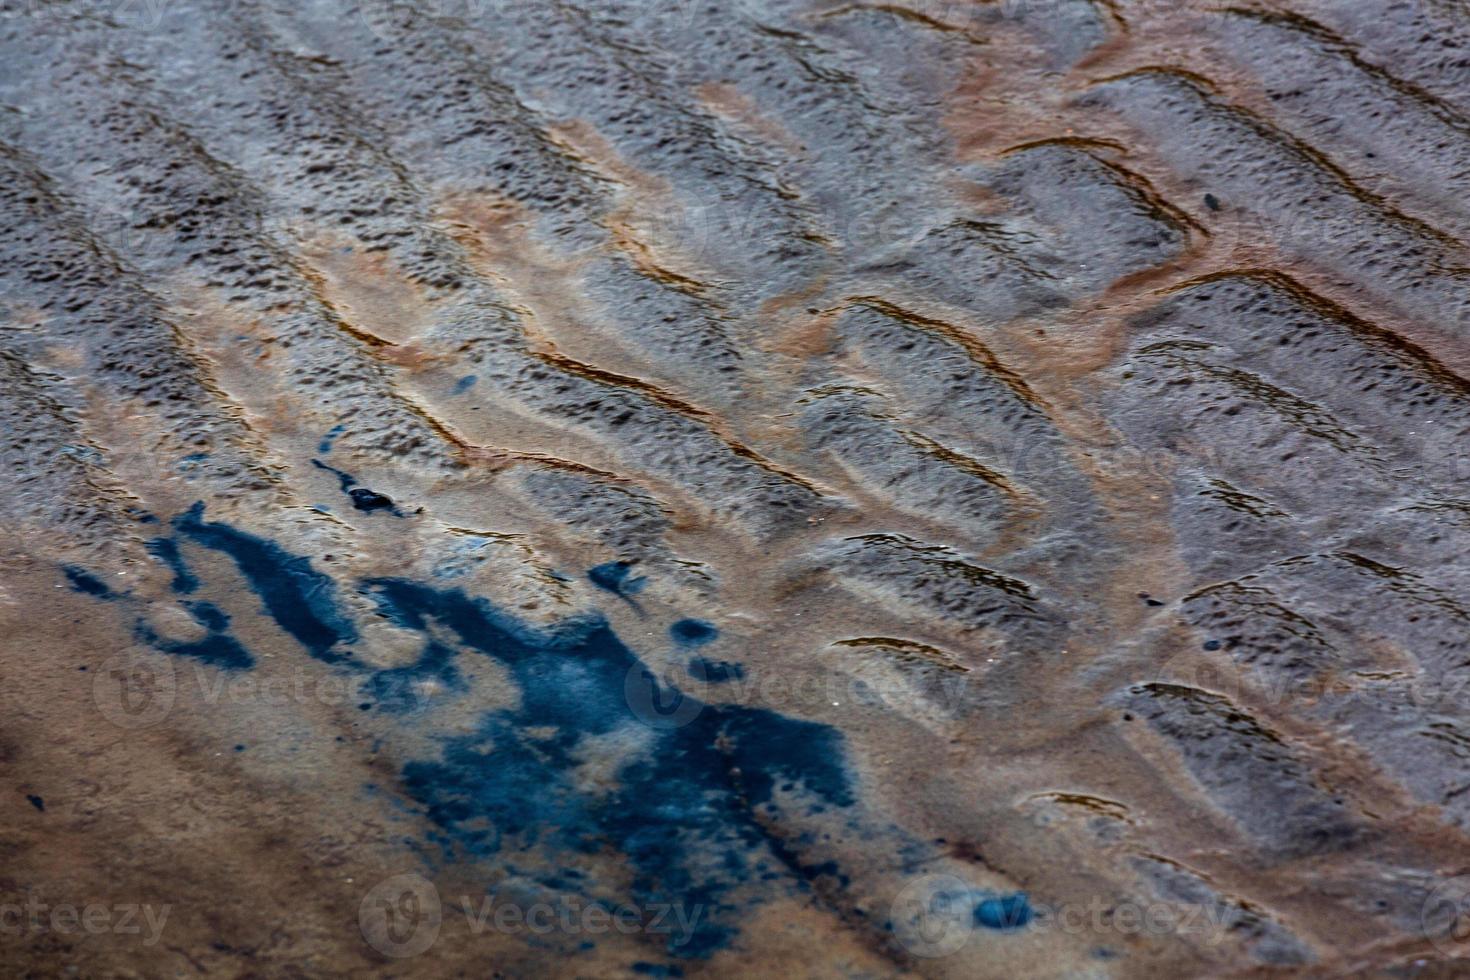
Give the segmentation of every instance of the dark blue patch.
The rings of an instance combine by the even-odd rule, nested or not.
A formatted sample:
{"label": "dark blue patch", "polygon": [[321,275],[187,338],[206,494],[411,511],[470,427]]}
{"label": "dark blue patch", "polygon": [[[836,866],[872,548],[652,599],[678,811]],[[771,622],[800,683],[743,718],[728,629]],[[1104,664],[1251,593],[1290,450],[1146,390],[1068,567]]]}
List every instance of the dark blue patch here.
{"label": "dark blue patch", "polygon": [[243,670],[252,668],[255,663],[253,656],[228,632],[230,617],[211,602],[194,601],[183,604],[194,619],[209,632],[203,639],[188,642],[173,640],[160,636],[147,623],[140,620],[135,629],[140,639],[164,653],[195,658],[225,670]]}
{"label": "dark blue patch", "polygon": [[318,460],[312,460],[314,466],[333,474],[338,478],[341,490],[348,495],[357,510],[367,512],[386,510],[398,517],[404,516],[397,508],[389,497],[365,487],[351,474],[327,465]]}
{"label": "dark blue patch", "polygon": [[332,451],[335,440],[345,432],[345,426],[339,424],[330,429],[320,442],[318,448],[319,453],[324,454],[328,454]]}
{"label": "dark blue patch", "polygon": [[326,464],[313,458],[312,464],[317,468],[330,473],[337,477],[341,490],[345,493],[355,486],[359,486],[359,481],[349,473]]}
{"label": "dark blue patch", "polygon": [[41,796],[28,794],[26,798],[37,811],[41,812],[45,812],[45,806],[43,798]]}
{"label": "dark blue patch", "polygon": [[665,965],[640,961],[632,964],[632,970],[637,974],[659,978],[680,978],[684,976],[684,972],[682,968],[676,965]]}
{"label": "dark blue patch", "polygon": [[230,617],[212,603],[203,601],[184,602],[185,607],[196,621],[211,632],[222,632],[229,628]]}
{"label": "dark blue patch", "polygon": [[1205,641],[1202,645],[1203,649],[1207,651],[1216,651],[1222,648],[1221,641],[1212,639]]}
{"label": "dark blue patch", "polygon": [[160,637],[145,627],[140,628],[140,638],[162,652],[177,656],[192,657],[224,670],[243,670],[252,668],[255,662],[253,657],[234,637],[227,634],[211,634],[200,640],[192,642],[175,641]]}
{"label": "dark blue patch", "polygon": [[176,593],[189,594],[197,590],[199,582],[196,576],[192,574],[176,542],[170,538],[154,538],[147,543],[147,551],[161,561],[173,571],[174,577],[171,586]]}
{"label": "dark blue patch", "polygon": [[304,646],[313,657],[328,663],[344,662],[349,656],[333,650],[338,644],[356,642],[357,634],[351,623],[339,613],[335,600],[335,585],[329,577],[314,570],[308,559],[293,555],[272,542],[235,529],[226,524],[203,522],[204,506],[201,501],[173,522],[180,532],[202,546],[223,552],[232,559],[278,625]]}
{"label": "dark blue patch", "polygon": [[547,634],[529,631],[483,600],[397,578],[370,583],[391,619],[402,627],[424,630],[431,620],[469,647],[504,663],[521,690],[519,707],[486,713],[475,733],[447,738],[439,760],[410,762],[403,769],[404,786],[463,853],[486,856],[535,848],[592,855],[611,845],[625,854],[633,870],[632,898],[642,906],[675,902],[703,910],[690,935],[670,934],[668,951],[682,957],[703,957],[726,945],[737,932],[731,890],[759,878],[755,862],[773,855],[803,882],[834,869],[801,866],[794,845],[766,831],[778,780],[831,805],[850,806],[853,801],[838,732],[826,726],[788,718],[763,709],[706,705],[685,696],[692,709],[683,725],[655,729],[647,753],[627,757],[618,772],[618,789],[602,792],[587,789],[578,777],[585,758],[627,752],[624,731],[643,724],[629,707],[625,687],[630,673],[647,669],[602,620],[575,621]]}
{"label": "dark blue patch", "polygon": [[476,375],[468,375],[458,379],[453,390],[453,394],[461,394],[467,391],[476,384],[478,379]]}
{"label": "dark blue patch", "polygon": [[1025,893],[1016,893],[1008,896],[1000,896],[983,899],[976,906],[973,913],[974,920],[978,925],[997,930],[1010,930],[1022,928],[1032,921],[1034,914]]}
{"label": "dark blue patch", "polygon": [[696,658],[689,663],[687,670],[689,674],[696,679],[708,683],[715,684],[724,683],[745,677],[744,669],[741,665],[723,661],[713,661],[703,658]]}
{"label": "dark blue patch", "polygon": [[[814,843],[810,835],[787,837],[772,832],[784,804],[799,798],[806,814],[854,804],[838,731],[761,709],[706,704],[670,688],[682,705],[672,720],[646,718],[631,706],[630,680],[650,673],[600,616],[567,620],[554,629],[533,629],[483,599],[405,579],[381,578],[360,583],[385,619],[423,635],[424,649],[411,665],[372,672],[365,710],[404,711],[417,707],[415,682],[426,677],[464,691],[456,660],[463,650],[475,651],[502,664],[520,691],[517,706],[484,713],[473,731],[444,738],[439,758],[410,761],[401,770],[402,787],[437,828],[409,846],[436,845],[447,855],[490,857],[551,887],[588,894],[613,888],[641,908],[678,904],[694,916],[687,936],[671,923],[666,934],[670,955],[705,958],[734,939],[745,904],[782,877],[805,889],[824,876],[846,881],[834,862],[803,864],[802,853]],[[319,660],[367,669],[341,648],[358,637],[339,607],[333,580],[313,569],[309,560],[226,524],[206,522],[201,502],[173,522],[180,535],[231,558],[275,622]],[[195,601],[184,605],[210,635],[196,644],[165,640],[139,624],[141,638],[166,652],[199,658],[227,669],[244,669],[254,660],[228,633],[229,616],[212,604]],[[626,856],[631,879],[616,885],[568,866],[613,848]],[[587,758],[615,759],[612,784],[589,785],[583,774]],[[612,563],[610,582],[627,589],[629,563]]]}
{"label": "dark blue patch", "polygon": [[79,566],[68,565],[63,567],[63,571],[73,591],[106,600],[113,599],[117,597],[108,586],[99,578]]}
{"label": "dark blue patch", "polygon": [[368,512],[385,509],[390,510],[394,509],[393,501],[386,495],[361,487],[355,487],[347,492],[357,510]]}
{"label": "dark blue patch", "polygon": [[670,633],[674,640],[685,646],[700,646],[711,642],[719,637],[719,630],[712,624],[702,620],[689,618],[677,621],[670,626]]}
{"label": "dark blue patch", "polygon": [[408,666],[380,670],[372,675],[368,688],[381,708],[395,713],[409,711],[422,706],[423,698],[419,695],[417,686],[420,681],[431,679],[450,689],[463,690],[464,684],[452,662],[455,650],[431,640],[417,662]]}
{"label": "dark blue patch", "polygon": [[600,564],[588,570],[587,577],[598,587],[624,598],[638,594],[647,584],[646,578],[632,575],[633,563],[620,560]]}

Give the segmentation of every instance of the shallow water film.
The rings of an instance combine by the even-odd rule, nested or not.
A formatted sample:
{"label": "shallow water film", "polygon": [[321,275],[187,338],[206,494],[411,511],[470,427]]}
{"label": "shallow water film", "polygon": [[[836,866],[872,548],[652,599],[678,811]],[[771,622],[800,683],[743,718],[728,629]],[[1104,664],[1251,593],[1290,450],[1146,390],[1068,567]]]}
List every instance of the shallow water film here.
{"label": "shallow water film", "polygon": [[1462,0],[896,0],[7,0],[0,11],[0,975],[44,977],[1463,977],[1470,968],[1470,10]]}

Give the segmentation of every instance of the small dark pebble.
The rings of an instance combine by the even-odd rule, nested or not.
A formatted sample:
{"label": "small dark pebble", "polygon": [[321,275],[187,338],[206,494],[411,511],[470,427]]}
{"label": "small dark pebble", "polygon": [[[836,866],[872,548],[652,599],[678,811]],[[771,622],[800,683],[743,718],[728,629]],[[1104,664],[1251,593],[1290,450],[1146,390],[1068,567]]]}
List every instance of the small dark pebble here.
{"label": "small dark pebble", "polygon": [[245,751],[246,746],[242,744],[237,744],[234,746],[234,750],[236,753]]}
{"label": "small dark pebble", "polygon": [[1221,205],[1218,199],[1213,194],[1207,193],[1204,196],[1204,202],[1209,209],[1217,212],[1221,210]]}
{"label": "small dark pebble", "polygon": [[1204,650],[1211,651],[1215,651],[1221,649],[1222,645],[1220,641],[1214,639],[1205,641],[1202,645]]}
{"label": "small dark pebble", "polygon": [[43,798],[41,796],[28,794],[27,799],[38,811],[43,812],[45,811],[45,806]]}
{"label": "small dark pebble", "polygon": [[365,702],[359,704],[358,707],[360,711],[367,711],[371,709],[372,705],[371,703]]}
{"label": "small dark pebble", "polygon": [[393,507],[393,501],[389,497],[366,488],[356,487],[347,491],[353,502],[355,508],[362,511],[372,511],[382,509],[389,509]]}

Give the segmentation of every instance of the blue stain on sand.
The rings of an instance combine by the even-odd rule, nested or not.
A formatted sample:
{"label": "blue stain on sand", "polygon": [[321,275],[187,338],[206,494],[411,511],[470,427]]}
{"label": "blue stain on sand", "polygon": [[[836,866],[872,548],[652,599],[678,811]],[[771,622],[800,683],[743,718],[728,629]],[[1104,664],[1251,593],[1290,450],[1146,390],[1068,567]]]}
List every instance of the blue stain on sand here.
{"label": "blue stain on sand", "polygon": [[199,581],[189,570],[176,541],[171,538],[160,537],[149,541],[147,546],[149,553],[161,561],[175,573],[171,586],[174,592],[184,594],[192,593],[197,589]]}
{"label": "blue stain on sand", "polygon": [[73,591],[107,600],[117,598],[116,594],[98,577],[78,566],[68,565],[63,567],[63,572]]}
{"label": "blue stain on sand", "polygon": [[588,570],[587,577],[596,586],[621,598],[642,615],[643,610],[636,600],[632,597],[643,590],[647,583],[646,577],[632,575],[633,562],[618,560],[600,564]]}
{"label": "blue stain on sand", "polygon": [[135,629],[138,638],[163,652],[174,655],[192,657],[226,670],[244,670],[255,666],[255,658],[228,631],[231,618],[216,606],[207,602],[189,602],[184,605],[196,622],[207,630],[204,638],[193,641],[179,641],[160,636],[143,621],[139,621]]}
{"label": "blue stain on sand", "polygon": [[175,530],[199,545],[222,552],[232,559],[277,624],[300,643],[315,658],[331,664],[347,658],[338,646],[356,641],[356,632],[350,621],[338,611],[335,598],[335,586],[331,578],[312,569],[309,559],[293,555],[271,542],[237,530],[223,523],[206,523],[203,518],[204,506],[201,501],[174,521]]}
{"label": "blue stain on sand", "polygon": [[[414,681],[431,676],[452,689],[465,689],[455,662],[468,652],[499,662],[521,693],[514,706],[482,713],[469,731],[443,734],[438,758],[411,760],[401,767],[401,787],[437,829],[428,837],[452,856],[485,860],[602,902],[630,901],[644,908],[675,903],[703,914],[666,934],[667,952],[678,958],[704,958],[733,941],[741,912],[778,878],[804,890],[824,875],[846,881],[835,863],[804,863],[800,854],[813,838],[775,834],[785,807],[799,805],[807,815],[856,803],[840,733],[828,726],[746,706],[705,704],[685,694],[678,724],[648,725],[630,709],[629,685],[651,673],[601,616],[576,617],[548,630],[531,628],[485,599],[403,578],[368,579],[359,586],[395,626],[421,634],[423,649],[411,666],[379,671],[357,659],[351,648],[358,634],[339,604],[335,582],[313,568],[309,559],[225,523],[206,521],[202,502],[173,521],[178,537],[230,557],[270,617],[319,661],[370,675],[370,689],[384,710],[412,709]],[[230,617],[210,603],[191,601],[185,606],[208,635],[190,644],[146,634],[147,641],[169,653],[208,660],[226,669],[249,669],[254,658],[229,635]],[[176,548],[154,551],[184,584],[194,581]],[[600,567],[620,595],[630,587],[627,562]],[[624,855],[628,874],[598,875],[609,846]],[[611,760],[612,783],[584,778],[587,759]]]}
{"label": "blue stain on sand", "polygon": [[746,673],[741,665],[723,661],[713,661],[699,656],[689,663],[687,670],[691,677],[704,682],[714,684],[724,683],[743,678]]}
{"label": "blue stain on sand", "polygon": [[210,459],[210,453],[198,452],[186,456],[181,459],[178,466],[180,472],[190,472],[198,468],[200,464]]}
{"label": "blue stain on sand", "polygon": [[461,394],[467,391],[475,385],[478,379],[476,375],[468,375],[459,379],[455,384],[453,390],[454,395]]}
{"label": "blue stain on sand", "polygon": [[711,624],[703,620],[695,619],[681,619],[670,626],[670,634],[674,640],[684,646],[695,647],[707,644],[718,638],[719,630]]}
{"label": "blue stain on sand", "polygon": [[360,481],[350,474],[314,459],[312,462],[315,467],[331,473],[338,478],[341,490],[348,495],[357,510],[367,512],[386,510],[398,517],[405,516],[394,504],[390,497],[363,486]]}
{"label": "blue stain on sand", "polygon": [[328,431],[319,444],[318,448],[318,452],[323,455],[329,454],[332,450],[336,439],[342,435],[345,431],[345,426],[339,424]]}
{"label": "blue stain on sand", "polygon": [[586,758],[628,753],[628,732],[642,725],[630,713],[625,686],[647,669],[600,618],[569,621],[550,633],[532,632],[484,600],[398,578],[368,582],[397,625],[426,630],[430,621],[453,633],[462,645],[501,662],[521,689],[519,706],[486,713],[474,733],[445,738],[442,759],[409,763],[403,770],[404,786],[460,851],[478,857],[543,848],[555,853],[595,855],[610,843],[625,855],[632,869],[631,899],[644,906],[678,901],[707,911],[688,935],[671,935],[668,951],[679,956],[705,956],[728,943],[736,935],[730,893],[759,875],[757,857],[774,857],[800,878],[827,871],[802,866],[786,844],[773,840],[765,827],[777,808],[773,790],[779,785],[801,786],[814,799],[840,807],[853,803],[838,733],[827,726],[788,718],[764,709],[706,705],[692,700],[685,724],[655,730],[647,747],[622,761],[616,790],[588,789],[578,774]]}
{"label": "blue stain on sand", "polygon": [[600,564],[588,570],[587,576],[595,585],[620,597],[626,598],[640,592],[647,584],[646,578],[632,575],[633,563],[620,560]]}
{"label": "blue stain on sand", "polygon": [[973,918],[976,924],[994,930],[1012,930],[1022,928],[1029,924],[1035,915],[1025,893],[1016,893],[1010,895],[989,897],[979,901],[973,911]]}

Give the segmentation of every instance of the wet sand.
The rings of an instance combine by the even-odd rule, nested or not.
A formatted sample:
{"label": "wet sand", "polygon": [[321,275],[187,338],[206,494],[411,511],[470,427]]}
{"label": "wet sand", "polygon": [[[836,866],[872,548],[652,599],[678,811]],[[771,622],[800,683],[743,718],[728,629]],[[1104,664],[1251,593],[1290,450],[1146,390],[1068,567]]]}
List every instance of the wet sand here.
{"label": "wet sand", "polygon": [[896,4],[768,0],[341,0],[34,2],[0,11],[0,418],[2,422],[0,971],[15,976],[1180,977],[1461,975],[1470,898],[1470,380],[1470,9],[1446,0],[1284,1],[1237,7],[1157,0],[914,0]]}

